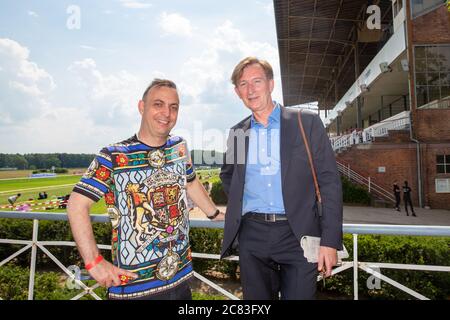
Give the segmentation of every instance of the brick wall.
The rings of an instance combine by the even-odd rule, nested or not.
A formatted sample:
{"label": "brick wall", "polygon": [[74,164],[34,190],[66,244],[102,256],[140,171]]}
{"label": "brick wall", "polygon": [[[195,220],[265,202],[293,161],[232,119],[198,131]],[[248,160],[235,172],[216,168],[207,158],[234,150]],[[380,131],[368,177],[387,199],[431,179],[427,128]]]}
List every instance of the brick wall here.
{"label": "brick wall", "polygon": [[[416,161],[416,155],[417,149],[415,143],[391,143],[384,141],[366,145],[356,145],[344,152],[337,154],[336,159],[343,164],[350,164],[351,168],[366,177],[370,176],[372,181],[377,184],[390,191],[394,181],[397,181],[401,186],[406,179],[412,189],[412,199],[415,206],[418,206],[417,168]],[[421,150],[423,186],[423,204],[435,209],[450,209],[450,193],[441,193],[437,194],[435,191],[435,178],[450,178],[450,174],[437,174],[436,169],[436,155],[446,154],[450,154],[450,143],[437,143],[435,144],[421,144]],[[385,173],[378,173],[378,167],[385,167]]]}
{"label": "brick wall", "polygon": [[[378,144],[376,143],[365,145],[355,145],[350,149],[337,155],[337,161],[346,164],[350,164],[351,169],[356,171],[366,177],[370,176],[372,181],[391,192],[394,181],[397,181],[401,186],[406,179],[412,190],[412,199],[414,204],[418,206],[416,152],[416,145],[411,143],[401,144],[395,144],[383,143]],[[381,173],[377,172],[379,167],[385,167],[385,172]]]}
{"label": "brick wall", "polygon": [[448,11],[446,5],[439,8],[424,15],[412,20],[412,26],[413,30],[412,34],[413,42],[416,43],[423,43],[427,44],[436,43],[450,43],[450,14]]}
{"label": "brick wall", "polygon": [[417,109],[415,114],[413,116],[413,124],[414,132],[416,137],[419,141],[430,142],[450,142],[450,109]]}
{"label": "brick wall", "polygon": [[450,193],[435,193],[435,178],[450,178],[450,174],[438,174],[436,168],[436,155],[450,154],[450,143],[437,143],[435,144],[429,144],[425,145],[421,148],[422,154],[424,175],[424,181],[423,183],[425,191],[424,198],[424,204],[428,205],[432,208],[443,208],[450,209]]}

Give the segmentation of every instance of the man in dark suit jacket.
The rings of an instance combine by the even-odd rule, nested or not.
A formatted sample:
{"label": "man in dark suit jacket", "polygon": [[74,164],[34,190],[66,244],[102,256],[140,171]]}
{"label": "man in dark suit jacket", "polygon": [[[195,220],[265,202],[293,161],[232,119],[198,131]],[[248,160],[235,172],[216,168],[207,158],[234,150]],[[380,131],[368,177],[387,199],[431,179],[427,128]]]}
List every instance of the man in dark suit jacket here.
{"label": "man in dark suit jacket", "polygon": [[[314,299],[318,271],[324,272],[324,276],[330,276],[332,267],[337,263],[337,250],[342,249],[342,188],[333,151],[322,122],[318,116],[309,112],[302,112],[302,122],[311,151],[323,205],[322,216],[318,214],[313,177],[303,139],[299,130],[298,109],[286,108],[272,100],[271,95],[274,85],[272,68],[266,61],[248,56],[235,67],[232,78],[236,93],[246,106],[252,111],[251,115],[233,127],[228,138],[227,149],[220,175],[228,200],[221,257],[232,255],[238,248],[240,261],[240,268],[244,299],[278,299],[281,294],[281,299]],[[310,263],[304,256],[299,242],[303,235],[321,237],[318,263]]]}

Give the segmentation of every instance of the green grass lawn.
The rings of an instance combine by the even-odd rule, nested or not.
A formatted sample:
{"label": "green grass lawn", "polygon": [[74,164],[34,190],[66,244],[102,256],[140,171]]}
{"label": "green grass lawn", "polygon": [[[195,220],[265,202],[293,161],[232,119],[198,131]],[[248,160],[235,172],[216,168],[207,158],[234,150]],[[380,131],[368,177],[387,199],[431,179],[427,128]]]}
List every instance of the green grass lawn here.
{"label": "green grass lawn", "polygon": [[[36,178],[32,179],[28,178],[18,179],[0,180],[0,206],[8,205],[7,198],[12,195],[18,193],[22,193],[16,204],[20,204],[31,199],[35,200],[31,203],[40,203],[55,200],[60,196],[63,196],[71,193],[74,185],[80,180],[81,176],[66,175],[62,175],[54,178]],[[197,170],[197,175],[202,183],[206,181],[213,183],[220,180],[219,175],[220,169],[211,169],[209,170]],[[32,206],[33,212],[66,212],[66,210],[56,208],[50,209],[53,205],[43,205],[39,206]],[[106,206],[103,198],[101,200],[93,205],[91,209],[91,213],[96,214],[102,214],[106,213]],[[39,192],[43,192],[44,190],[48,195],[48,199],[42,200],[37,200]],[[4,208],[0,208],[0,211],[6,211],[12,209]]]}
{"label": "green grass lawn", "polygon": [[[65,175],[58,176],[54,178],[24,178],[18,179],[0,180],[0,206],[9,205],[7,198],[14,194],[21,193],[21,196],[16,203],[16,205],[23,203],[31,199],[34,200],[29,203],[43,203],[57,200],[57,198],[71,193],[75,184],[80,180],[81,176]],[[52,204],[45,204],[43,205],[33,206],[31,212],[66,212],[66,209],[59,209]],[[96,214],[101,214],[106,213],[106,206],[104,201],[102,198],[100,201],[92,206],[91,213]],[[37,200],[39,192],[43,192],[43,191],[47,192],[48,198],[44,200]],[[6,208],[0,208],[0,211],[7,211],[12,209]]]}
{"label": "green grass lawn", "polygon": [[[81,176],[58,176],[54,178],[28,178],[18,179],[0,180],[0,194],[10,191],[13,193],[19,193],[14,190],[24,190],[34,188],[41,188],[45,189],[47,187],[59,186],[69,184],[74,184],[79,181]],[[37,193],[42,190],[35,189]]]}

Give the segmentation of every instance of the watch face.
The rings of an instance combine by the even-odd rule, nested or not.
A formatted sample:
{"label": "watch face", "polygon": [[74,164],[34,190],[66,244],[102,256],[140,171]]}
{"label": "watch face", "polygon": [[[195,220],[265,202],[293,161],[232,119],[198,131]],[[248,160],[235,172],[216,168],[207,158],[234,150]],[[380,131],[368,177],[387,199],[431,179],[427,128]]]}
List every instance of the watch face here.
{"label": "watch face", "polygon": [[169,252],[159,263],[157,267],[157,269],[156,276],[161,280],[168,280],[172,278],[177,272],[179,267],[178,266],[180,259],[179,255],[175,253],[171,252]]}

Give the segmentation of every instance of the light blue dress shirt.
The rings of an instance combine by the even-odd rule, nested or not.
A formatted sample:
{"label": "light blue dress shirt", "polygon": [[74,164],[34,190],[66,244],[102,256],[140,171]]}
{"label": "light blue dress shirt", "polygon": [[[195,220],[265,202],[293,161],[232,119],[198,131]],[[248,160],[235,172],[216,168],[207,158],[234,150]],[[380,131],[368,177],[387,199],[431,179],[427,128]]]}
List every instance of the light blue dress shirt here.
{"label": "light blue dress shirt", "polygon": [[250,134],[245,179],[243,202],[243,210],[242,214],[252,211],[262,213],[284,214],[285,212],[282,194],[282,188],[280,158],[280,124],[281,106],[274,101],[275,106],[269,117],[267,127],[262,124],[257,122],[253,115],[251,117]]}

